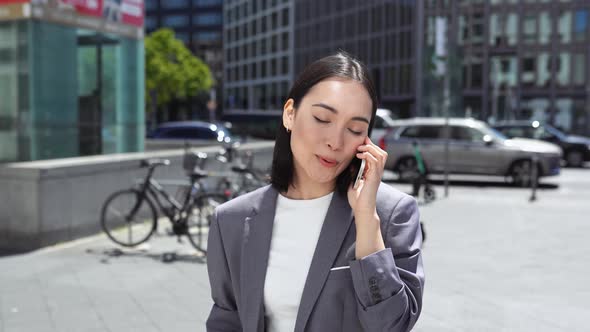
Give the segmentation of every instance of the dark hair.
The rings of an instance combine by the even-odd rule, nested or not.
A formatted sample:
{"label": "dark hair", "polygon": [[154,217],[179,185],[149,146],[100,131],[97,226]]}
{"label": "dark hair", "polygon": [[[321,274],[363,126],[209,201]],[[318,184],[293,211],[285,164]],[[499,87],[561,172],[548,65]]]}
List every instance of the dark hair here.
{"label": "dark hair", "polygon": [[[305,95],[318,83],[326,79],[336,77],[357,81],[365,87],[372,101],[372,113],[369,125],[368,136],[372,131],[378,100],[373,82],[365,65],[345,52],[341,51],[335,54],[320,59],[307,66],[295,81],[287,97],[294,100],[293,106],[296,111]],[[270,179],[272,186],[280,192],[286,192],[293,179],[294,169],[293,156],[290,144],[290,134],[280,122],[276,136]],[[360,159],[355,157],[351,163],[354,167],[349,174],[350,165],[337,177],[336,188],[339,193],[345,194],[350,186],[353,175],[360,166]]]}

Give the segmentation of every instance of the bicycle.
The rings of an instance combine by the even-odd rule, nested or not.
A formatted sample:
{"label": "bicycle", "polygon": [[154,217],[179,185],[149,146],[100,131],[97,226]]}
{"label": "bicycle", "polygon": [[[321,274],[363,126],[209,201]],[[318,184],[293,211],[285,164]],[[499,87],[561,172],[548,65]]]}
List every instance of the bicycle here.
{"label": "bicycle", "polygon": [[[145,242],[152,236],[157,229],[159,221],[158,210],[172,223],[172,233],[178,237],[178,243],[182,242],[181,237],[186,236],[194,248],[206,255],[206,251],[203,247],[204,228],[210,224],[215,208],[228,200],[228,196],[218,193],[206,193],[201,180],[209,175],[200,167],[206,158],[206,154],[202,153],[195,154],[191,153],[186,149],[183,164],[191,183],[186,189],[180,202],[163,189],[161,184],[152,178],[155,169],[160,166],[168,166],[170,162],[164,159],[149,159],[140,161],[140,167],[148,169],[146,178],[133,188],[118,191],[110,195],[103,205],[101,212],[101,226],[103,230],[111,240],[120,245],[127,247],[133,247]],[[164,205],[160,199],[165,200],[168,204]]]}
{"label": "bicycle", "polygon": [[225,164],[233,164],[231,167],[231,171],[237,175],[237,180],[226,176],[222,177],[218,183],[217,189],[222,192],[231,199],[259,188],[269,183],[264,179],[267,177],[253,167],[253,155],[251,151],[247,151],[242,158],[246,160],[235,163],[237,155],[237,148],[240,143],[234,143],[229,145],[224,145],[222,149],[217,154],[215,159]]}

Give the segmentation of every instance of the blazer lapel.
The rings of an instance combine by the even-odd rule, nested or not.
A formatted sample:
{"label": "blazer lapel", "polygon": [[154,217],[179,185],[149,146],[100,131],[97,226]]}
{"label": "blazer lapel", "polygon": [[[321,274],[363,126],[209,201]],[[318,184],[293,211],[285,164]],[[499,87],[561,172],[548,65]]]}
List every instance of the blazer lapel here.
{"label": "blazer lapel", "polygon": [[245,220],[242,242],[241,265],[241,282],[240,286],[241,292],[241,309],[243,313],[242,320],[244,323],[244,331],[248,332],[263,331],[264,327],[263,294],[268,261],[278,192],[272,186],[268,186],[268,190],[263,191],[261,198],[254,205],[252,213]]}
{"label": "blazer lapel", "polygon": [[[314,306],[327,279],[330,270],[339,252],[343,242],[350,227],[353,217],[352,210],[346,197],[335,192],[325,218],[316,247],[304,288],[296,320],[295,332],[303,332]],[[268,251],[265,257],[268,258]]]}

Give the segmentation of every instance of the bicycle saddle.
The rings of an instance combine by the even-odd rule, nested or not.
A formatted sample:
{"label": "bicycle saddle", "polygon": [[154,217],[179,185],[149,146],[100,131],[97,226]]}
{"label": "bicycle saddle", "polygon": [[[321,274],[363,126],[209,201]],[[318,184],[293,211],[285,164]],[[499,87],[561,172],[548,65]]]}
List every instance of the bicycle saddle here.
{"label": "bicycle saddle", "polygon": [[168,166],[170,163],[170,161],[166,159],[149,159],[145,160],[141,160],[140,165],[140,167],[154,167],[163,165]]}
{"label": "bicycle saddle", "polygon": [[241,165],[236,165],[231,167],[231,169],[233,172],[240,173],[248,173],[250,172],[249,167],[243,164],[239,164]]}
{"label": "bicycle saddle", "polygon": [[208,173],[204,170],[198,167],[194,169],[187,175],[192,179],[196,180],[207,177],[208,175]]}

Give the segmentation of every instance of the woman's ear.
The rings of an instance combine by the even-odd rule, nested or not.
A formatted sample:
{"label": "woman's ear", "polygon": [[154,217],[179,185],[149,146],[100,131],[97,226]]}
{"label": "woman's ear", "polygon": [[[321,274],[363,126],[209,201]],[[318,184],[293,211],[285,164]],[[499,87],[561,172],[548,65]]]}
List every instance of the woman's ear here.
{"label": "woman's ear", "polygon": [[283,112],[283,124],[285,128],[289,131],[292,129],[293,124],[293,120],[295,111],[294,106],[294,100],[290,98],[291,99],[288,99],[284,105]]}

